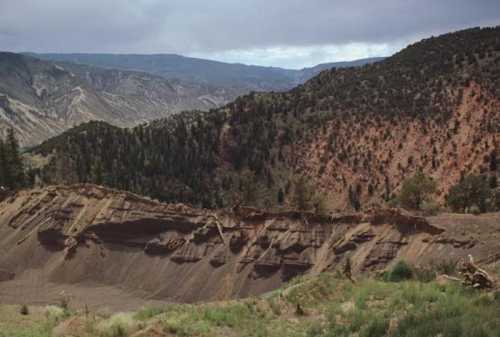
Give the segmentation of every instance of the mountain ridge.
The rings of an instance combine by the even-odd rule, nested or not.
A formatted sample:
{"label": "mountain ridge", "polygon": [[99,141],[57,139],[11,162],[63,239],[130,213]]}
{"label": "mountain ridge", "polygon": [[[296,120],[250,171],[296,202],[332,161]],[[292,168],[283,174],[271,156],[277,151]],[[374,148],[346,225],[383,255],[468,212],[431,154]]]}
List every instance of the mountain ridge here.
{"label": "mountain ridge", "polygon": [[297,70],[278,67],[261,66],[238,63],[229,63],[220,61],[190,57],[174,54],[111,54],[71,53],[67,54],[49,53],[28,53],[40,58],[55,61],[66,61],[115,69],[120,69],[142,71],[162,76],[168,79],[177,78],[182,80],[199,81],[219,86],[235,86],[243,90],[241,94],[253,91],[277,91],[288,90],[310,78],[322,70],[333,67],[343,67],[358,66],[382,60],[384,58],[371,58],[349,61],[326,63]]}
{"label": "mountain ridge", "polygon": [[[483,174],[495,179],[499,168],[487,165],[489,158],[497,157],[499,140],[500,102],[498,88],[500,60],[500,27],[484,29],[471,29],[424,40],[383,61],[362,67],[328,70],[288,92],[255,93],[239,98],[224,107],[200,114],[187,112],[131,130],[111,129],[104,125],[92,124],[83,127],[84,133],[73,131],[51,140],[34,149],[32,153],[46,157],[56,151],[48,166],[39,169],[41,177],[49,183],[97,182],[151,196],[167,201],[184,201],[207,207],[220,207],[242,202],[262,207],[283,203],[292,204],[301,175],[313,185],[309,187],[321,193],[330,209],[341,209],[387,203],[398,192],[404,179],[419,169],[437,180],[438,186],[437,201],[443,205],[449,188],[467,174]],[[104,144],[126,144],[127,150]]]}
{"label": "mountain ridge", "polygon": [[195,84],[177,80],[167,80],[161,77],[146,73],[107,69],[68,63],[53,63],[14,53],[0,53],[0,112],[2,116],[0,122],[1,130],[5,133],[7,128],[14,127],[23,146],[34,145],[75,125],[92,120],[103,120],[122,127],[133,126],[150,120],[159,118],[188,109],[201,109],[205,110],[219,106],[229,101],[234,94],[206,85]]}
{"label": "mountain ridge", "polygon": [[[130,127],[186,110],[207,110],[224,105],[241,95],[257,90],[285,90],[308,79],[315,72],[294,78],[279,74],[277,82],[272,74],[277,68],[252,67],[226,64],[220,62],[200,60],[201,64],[194,63],[194,70],[187,64],[180,68],[173,67],[174,73],[182,75],[175,78],[166,78],[157,74],[136,70],[116,69],[63,61],[53,61],[41,60],[30,55],[0,52],[0,81],[1,108],[0,131],[5,133],[7,128],[13,127],[18,132],[22,146],[32,146],[73,126],[92,120],[102,120],[121,127]],[[206,62],[216,64],[216,68],[208,71],[209,78],[204,80],[188,75],[194,71],[201,73]],[[237,86],[234,81],[238,79],[238,67],[246,68],[247,77]],[[225,83],[214,83],[209,77],[222,71],[226,79]],[[288,70],[278,70],[285,73]]]}

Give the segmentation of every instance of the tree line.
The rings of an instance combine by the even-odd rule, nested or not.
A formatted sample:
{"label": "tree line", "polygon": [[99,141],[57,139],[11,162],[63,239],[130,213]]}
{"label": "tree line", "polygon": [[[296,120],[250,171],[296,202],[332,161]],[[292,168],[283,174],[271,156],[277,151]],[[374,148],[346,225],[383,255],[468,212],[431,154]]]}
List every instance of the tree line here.
{"label": "tree line", "polygon": [[[500,193],[497,182],[496,171],[491,175],[467,175],[462,177],[455,185],[451,187],[445,201],[445,205],[452,211],[458,213],[469,213],[478,214],[488,212],[492,212],[500,210]],[[392,202],[393,204],[407,209],[429,211],[437,211],[439,207],[433,198],[437,190],[436,182],[430,177],[425,175],[421,171],[417,171],[413,176],[408,178],[403,182],[401,190],[398,196]],[[494,159],[494,167],[496,170],[496,159]]]}

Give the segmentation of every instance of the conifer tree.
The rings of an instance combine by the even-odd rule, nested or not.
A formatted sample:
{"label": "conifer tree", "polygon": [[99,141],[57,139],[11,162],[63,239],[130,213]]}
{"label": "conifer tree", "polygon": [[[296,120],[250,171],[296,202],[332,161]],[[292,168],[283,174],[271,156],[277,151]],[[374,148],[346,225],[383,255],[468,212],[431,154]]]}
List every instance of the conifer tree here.
{"label": "conifer tree", "polygon": [[5,184],[11,189],[15,189],[24,186],[24,169],[22,160],[20,152],[19,144],[15,136],[13,128],[9,129],[7,134],[7,138],[4,145],[6,152],[6,159],[7,171]]}

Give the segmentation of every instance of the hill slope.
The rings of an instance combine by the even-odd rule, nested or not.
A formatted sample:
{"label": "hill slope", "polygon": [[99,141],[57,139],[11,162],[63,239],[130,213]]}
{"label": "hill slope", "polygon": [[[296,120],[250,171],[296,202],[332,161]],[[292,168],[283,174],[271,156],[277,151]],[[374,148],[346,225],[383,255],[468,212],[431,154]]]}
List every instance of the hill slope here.
{"label": "hill slope", "polygon": [[500,27],[482,29],[471,29],[424,40],[383,61],[358,68],[337,69],[323,72],[303,85],[285,93],[255,93],[238,99],[224,107],[205,114],[185,113],[130,130],[121,130],[102,123],[84,125],[46,142],[31,153],[48,158],[49,163],[38,172],[46,183],[98,182],[152,196],[166,201],[184,201],[211,207],[230,205],[240,202],[262,206],[294,202],[294,190],[301,190],[299,176],[307,176],[313,188],[325,195],[327,207],[342,209],[385,202],[399,189],[403,179],[419,168],[438,181],[438,200],[442,201],[451,186],[464,174],[482,173],[496,178],[500,121]]}
{"label": "hill slope", "polygon": [[349,258],[355,275],[383,270],[389,265],[400,259],[423,266],[453,263],[471,253],[482,266],[492,266],[499,258],[500,214],[489,214],[480,216],[448,214],[426,218],[413,216],[394,209],[328,216],[296,212],[270,212],[242,207],[231,210],[208,211],[179,204],[164,204],[129,193],[91,185],[56,186],[19,192],[0,202],[0,303],[53,303],[64,289],[71,293],[73,303],[114,306],[123,311],[144,299],[188,302],[251,296],[273,290],[294,276],[336,270]]}
{"label": "hill slope", "polygon": [[102,120],[118,126],[134,126],[146,121],[163,117],[187,109],[211,109],[227,102],[235,95],[206,85],[194,84],[177,80],[166,80],[162,77],[137,72],[110,70],[68,63],[53,63],[18,54],[0,52],[0,128],[3,133],[7,127],[15,128],[23,145],[34,145],[71,127],[92,120]]}

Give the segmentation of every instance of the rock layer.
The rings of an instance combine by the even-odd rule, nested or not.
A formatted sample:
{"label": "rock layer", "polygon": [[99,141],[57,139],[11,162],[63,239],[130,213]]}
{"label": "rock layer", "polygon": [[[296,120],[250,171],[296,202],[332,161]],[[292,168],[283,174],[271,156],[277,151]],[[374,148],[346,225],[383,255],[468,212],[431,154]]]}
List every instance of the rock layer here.
{"label": "rock layer", "polygon": [[422,265],[457,260],[470,254],[476,257],[476,261],[493,264],[500,258],[494,254],[500,250],[500,214],[476,216],[446,214],[434,217],[417,217],[396,209],[375,210],[362,214],[335,214],[326,216],[297,212],[272,212],[242,207],[230,210],[212,211],[192,208],[182,204],[164,204],[132,194],[92,185],[76,185],[67,187],[57,186],[17,192],[0,203],[0,281],[5,285],[21,284],[42,287],[46,283],[66,285],[83,284],[116,287],[144,298],[173,301],[190,301],[221,299],[259,294],[273,289],[296,275],[334,270],[349,257],[354,273],[380,271],[401,258]]}

